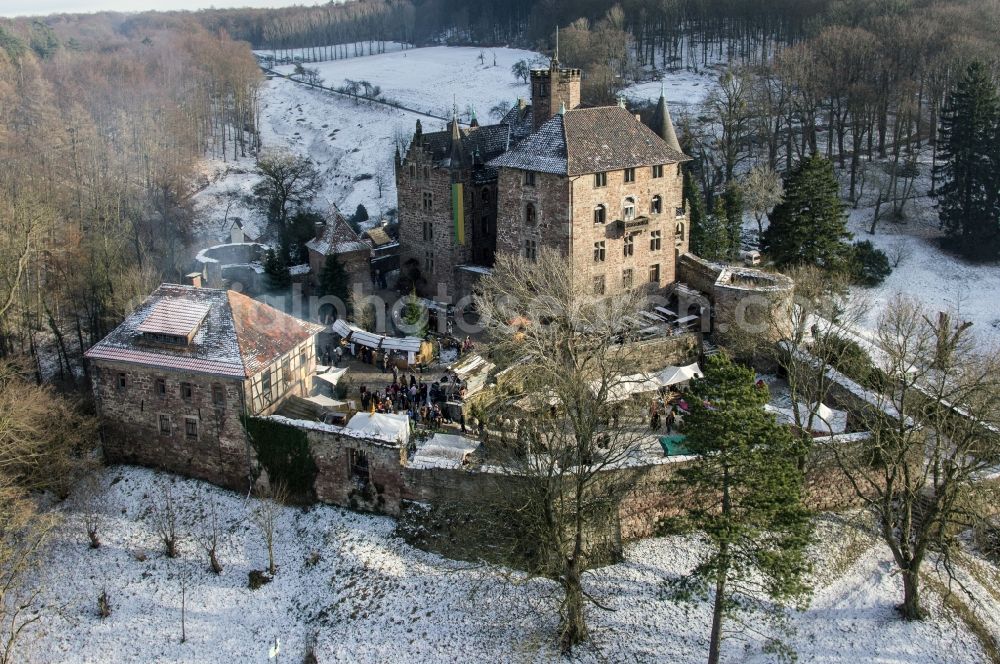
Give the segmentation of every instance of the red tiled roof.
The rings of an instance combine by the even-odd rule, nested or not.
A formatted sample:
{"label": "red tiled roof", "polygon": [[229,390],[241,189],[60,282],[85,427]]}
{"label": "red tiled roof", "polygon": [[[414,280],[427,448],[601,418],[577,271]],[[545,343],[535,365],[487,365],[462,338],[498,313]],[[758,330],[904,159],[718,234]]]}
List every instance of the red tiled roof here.
{"label": "red tiled roof", "polygon": [[[115,330],[84,354],[90,359],[116,361],[192,372],[234,377],[250,377],[324,328],[283,313],[274,308],[232,291],[163,284]],[[143,333],[148,331],[190,337],[186,345],[155,344],[146,340]],[[171,328],[171,320],[166,314],[173,312],[182,323]],[[204,311],[198,324],[190,328],[195,313]]]}

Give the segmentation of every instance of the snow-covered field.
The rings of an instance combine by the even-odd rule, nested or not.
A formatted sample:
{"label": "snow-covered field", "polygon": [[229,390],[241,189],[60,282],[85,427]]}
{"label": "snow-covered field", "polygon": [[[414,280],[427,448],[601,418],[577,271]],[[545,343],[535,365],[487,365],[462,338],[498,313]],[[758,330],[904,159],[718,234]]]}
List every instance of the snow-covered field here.
{"label": "snow-covered field", "polygon": [[[248,572],[267,567],[265,542],[247,517],[257,501],[200,483],[131,467],[113,467],[103,471],[100,496],[102,548],[88,549],[77,495],[70,498],[44,577],[44,617],[28,638],[27,662],[265,662],[276,639],[280,642],[279,661],[300,662],[311,641],[320,662],[538,662],[559,660],[552,648],[554,623],[552,585],[542,580],[511,586],[503,570],[457,563],[414,549],[393,536],[393,520],[327,507],[281,509],[276,540],[277,576],[272,582],[254,591],[247,589]],[[893,608],[900,586],[886,551],[826,518],[819,529],[824,543],[817,548],[816,594],[809,609],[792,617],[797,633],[790,642],[803,662],[985,662],[980,645],[932,593],[927,597],[932,619],[909,625],[896,619]],[[659,538],[628,545],[626,562],[589,573],[586,588],[614,611],[589,610],[593,643],[577,650],[572,662],[700,662],[705,660],[710,611],[707,604],[678,605],[662,596],[663,581],[692,567],[698,544],[682,538]],[[181,509],[181,557],[167,559],[159,548],[150,508],[168,482]],[[218,577],[207,570],[207,559],[193,537],[214,502],[225,537],[219,553],[225,571]],[[726,640],[724,662],[770,662],[758,635]],[[112,616],[102,620],[97,614],[97,596],[106,589],[112,606]],[[183,587],[186,642],[180,643]]]}
{"label": "snow-covered field", "polygon": [[[374,220],[397,206],[392,160],[398,136],[407,142],[413,133],[418,118],[427,132],[445,129],[445,122],[382,105],[361,103],[277,77],[264,84],[261,99],[261,129],[264,148],[287,148],[311,158],[319,167],[325,181],[316,203],[324,208],[333,203],[349,215],[362,203]],[[342,85],[346,79],[365,80],[380,87],[384,97],[402,105],[442,117],[450,117],[454,105],[465,123],[474,109],[481,124],[495,122],[490,109],[504,102],[514,104],[519,97],[530,98],[529,86],[514,78],[510,67],[519,60],[535,61],[540,55],[531,51],[503,48],[431,47],[400,50],[374,55],[311,64],[330,88]],[[262,216],[239,201],[255,183],[252,158],[233,163],[212,165],[223,170],[212,176],[213,183],[196,197],[206,244],[214,244],[223,239],[223,221],[228,212],[230,223],[234,216],[255,230],[264,226]],[[668,72],[663,85],[669,101],[681,107],[702,102],[714,79],[714,73]],[[629,99],[655,101],[660,95],[660,82],[635,85],[624,92]],[[295,67],[284,65],[276,70],[289,75]]]}

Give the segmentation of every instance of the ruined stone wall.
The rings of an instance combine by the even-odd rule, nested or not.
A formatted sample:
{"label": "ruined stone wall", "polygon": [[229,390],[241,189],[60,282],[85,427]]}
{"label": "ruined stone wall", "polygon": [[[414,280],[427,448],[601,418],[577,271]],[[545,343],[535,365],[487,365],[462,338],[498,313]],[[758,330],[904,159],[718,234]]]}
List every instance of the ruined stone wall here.
{"label": "ruined stone wall", "polygon": [[685,366],[698,360],[700,346],[698,333],[686,333],[679,335],[649,340],[634,343],[636,371],[658,371],[667,366]]}
{"label": "ruined stone wall", "polygon": [[[322,502],[362,511],[371,511],[395,516],[399,514],[403,487],[401,454],[405,453],[400,446],[385,442],[345,436],[334,432],[312,429],[306,429],[312,452],[318,470],[314,486],[317,499]],[[352,453],[364,453],[368,467],[368,477],[364,478],[352,470]]]}
{"label": "ruined stone wall", "polygon": [[[246,440],[240,419],[243,408],[243,385],[240,380],[154,369],[121,363],[94,361],[94,391],[102,423],[104,456],[109,463],[130,463],[164,469],[238,490],[247,490],[254,455]],[[222,387],[224,402],[217,404],[213,402],[212,386]],[[181,382],[192,384],[192,396],[188,400],[181,396]],[[185,425],[189,419],[197,423],[197,434],[189,437]],[[166,394],[157,395],[156,379],[165,380]],[[161,432],[160,415],[169,419],[169,433]],[[118,388],[119,374],[125,374],[125,388]]]}

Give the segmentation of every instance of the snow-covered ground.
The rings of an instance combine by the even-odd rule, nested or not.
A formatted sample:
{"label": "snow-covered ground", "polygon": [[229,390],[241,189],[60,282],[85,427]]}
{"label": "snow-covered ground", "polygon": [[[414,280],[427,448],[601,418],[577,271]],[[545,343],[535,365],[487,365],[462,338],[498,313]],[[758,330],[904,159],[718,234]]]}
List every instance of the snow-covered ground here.
{"label": "snow-covered ground", "polygon": [[[44,616],[25,641],[32,645],[24,654],[31,662],[268,662],[268,649],[280,640],[279,661],[299,662],[311,640],[320,662],[553,662],[554,598],[551,584],[541,580],[513,586],[504,570],[458,563],[414,549],[393,536],[393,520],[324,506],[281,509],[276,531],[277,575],[272,582],[252,592],[247,586],[248,572],[266,568],[265,542],[247,517],[257,501],[195,481],[130,467],[112,467],[103,471],[100,495],[102,548],[88,549],[78,494],[66,502],[66,519],[50,551],[43,587]],[[926,595],[933,618],[909,625],[896,619],[893,608],[901,586],[885,550],[829,519],[821,520],[815,596],[808,610],[792,615],[797,632],[790,642],[803,662],[985,662],[980,645],[932,593]],[[589,610],[593,643],[577,650],[572,661],[585,662],[704,662],[710,613],[708,604],[678,605],[663,596],[663,581],[691,569],[699,545],[688,538],[655,538],[627,546],[627,562],[594,571],[586,579],[587,590],[615,610]],[[181,557],[169,560],[160,552],[151,510],[168,482],[180,509]],[[224,536],[219,555],[225,571],[219,577],[207,570],[207,558],[193,538],[214,502]],[[757,635],[725,641],[725,662],[770,662]],[[97,596],[106,589],[112,606],[112,616],[102,620],[97,614]],[[180,643],[183,587],[186,643]],[[995,615],[995,604],[988,601],[986,611]]]}
{"label": "snow-covered ground", "polygon": [[[870,329],[876,325],[878,313],[890,302],[902,294],[914,298],[924,304],[932,312],[953,310],[961,319],[973,322],[973,330],[981,344],[1000,345],[1000,264],[967,262],[939,248],[938,240],[942,235],[934,199],[923,194],[906,205],[907,221],[901,224],[890,221],[880,221],[873,236],[868,233],[873,215],[872,207],[850,211],[849,228],[857,240],[868,240],[889,255],[891,261],[902,254],[902,260],[882,285],[872,289],[856,289],[857,296],[869,298],[873,305],[865,323]],[[930,186],[925,172],[930,166],[922,164],[925,174],[918,182],[918,192],[925,193]]]}
{"label": "snow-covered ground", "polygon": [[[377,104],[358,103],[342,96],[312,89],[281,77],[265,82],[261,95],[261,126],[263,146],[267,148],[287,148],[315,160],[323,176],[323,187],[316,201],[323,208],[335,203],[345,214],[351,214],[362,203],[374,221],[397,205],[392,160],[398,139],[408,143],[418,118],[427,132],[445,129],[445,121]],[[468,121],[473,110],[482,125],[497,121],[490,111],[500,103],[514,104],[519,97],[530,98],[529,86],[514,78],[510,67],[519,60],[538,61],[539,54],[519,49],[443,47],[392,49],[388,53],[310,64],[330,88],[342,85],[346,79],[365,80],[380,87],[383,97],[407,107],[448,118],[456,105],[463,123]],[[255,230],[263,228],[263,215],[242,203],[256,179],[252,158],[228,164],[210,164],[219,171],[209,176],[213,183],[195,197],[203,231],[202,243],[214,244],[222,240],[234,217]],[[667,72],[663,85],[668,101],[681,109],[701,102],[716,78],[714,73],[679,71]],[[655,102],[660,93],[661,82],[637,84],[624,92],[629,99]],[[294,71],[293,65],[275,69],[287,75]]]}

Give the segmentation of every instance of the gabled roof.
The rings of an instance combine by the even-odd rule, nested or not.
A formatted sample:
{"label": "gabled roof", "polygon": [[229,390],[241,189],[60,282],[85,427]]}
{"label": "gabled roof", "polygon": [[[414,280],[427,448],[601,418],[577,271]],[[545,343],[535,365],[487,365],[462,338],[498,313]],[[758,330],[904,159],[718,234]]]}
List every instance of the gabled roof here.
{"label": "gabled roof", "polygon": [[365,234],[371,241],[375,247],[379,247],[390,244],[394,242],[385,230],[385,229],[377,226],[366,231]]}
{"label": "gabled roof", "polygon": [[[236,378],[244,378],[254,375],[277,359],[322,330],[322,326],[306,322],[233,291],[169,284],[163,284],[155,291],[117,328],[84,354],[91,360],[105,360]],[[196,327],[188,344],[176,346],[152,343],[145,340],[143,330],[148,328],[147,322],[157,318],[158,313],[167,310],[205,310],[205,315]]]}
{"label": "gabled roof", "polygon": [[333,209],[331,220],[326,224],[319,235],[306,243],[306,247],[324,256],[366,250],[370,251],[370,247],[361,239],[338,210]]}
{"label": "gabled roof", "polygon": [[507,153],[492,161],[491,166],[514,168],[572,176],[628,168],[687,161],[691,158],[673,149],[661,138],[626,109],[618,106],[570,109],[549,119],[535,132]]}

